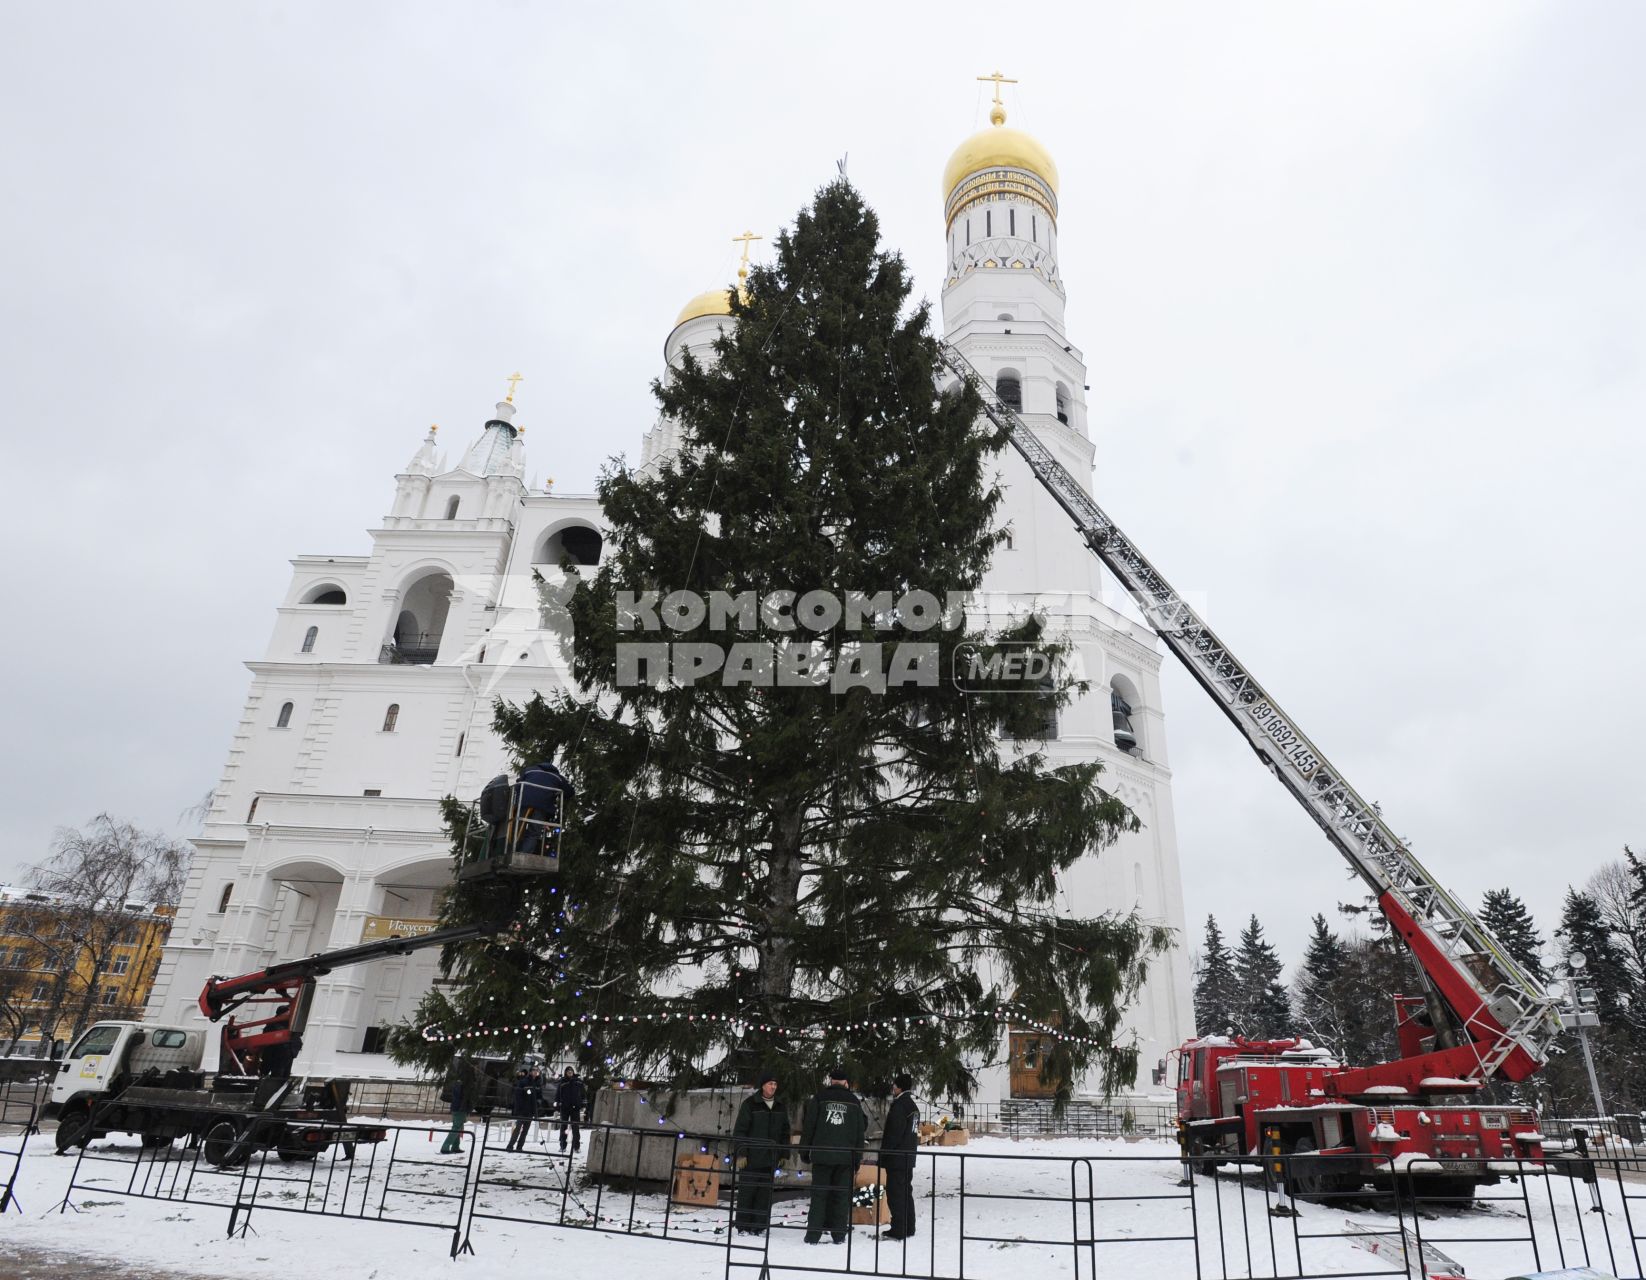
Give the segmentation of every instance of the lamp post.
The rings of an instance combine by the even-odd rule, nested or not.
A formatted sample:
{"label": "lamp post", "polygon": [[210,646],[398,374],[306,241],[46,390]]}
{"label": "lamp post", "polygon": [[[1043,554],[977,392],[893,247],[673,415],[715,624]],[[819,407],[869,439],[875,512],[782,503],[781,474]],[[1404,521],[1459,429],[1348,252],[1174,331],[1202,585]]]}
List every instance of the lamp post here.
{"label": "lamp post", "polygon": [[1567,1005],[1561,1011],[1561,1018],[1577,1029],[1597,1118],[1605,1117],[1605,1111],[1586,1029],[1599,1026],[1598,999],[1594,988],[1577,986],[1587,961],[1583,952],[1573,952],[1566,957],[1566,982],[1557,994],[1567,996]]}

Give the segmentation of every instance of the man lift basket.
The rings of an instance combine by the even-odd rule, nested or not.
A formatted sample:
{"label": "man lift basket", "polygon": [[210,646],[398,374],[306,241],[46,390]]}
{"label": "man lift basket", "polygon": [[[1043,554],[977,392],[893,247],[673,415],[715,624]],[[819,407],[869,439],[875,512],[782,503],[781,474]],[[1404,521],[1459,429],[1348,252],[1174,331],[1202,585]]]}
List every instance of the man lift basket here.
{"label": "man lift basket", "polygon": [[576,791],[550,761],[527,768],[518,781],[511,784],[505,774],[493,779],[468,809],[463,842],[463,859],[457,875],[460,881],[502,875],[523,877],[557,872],[567,803]]}

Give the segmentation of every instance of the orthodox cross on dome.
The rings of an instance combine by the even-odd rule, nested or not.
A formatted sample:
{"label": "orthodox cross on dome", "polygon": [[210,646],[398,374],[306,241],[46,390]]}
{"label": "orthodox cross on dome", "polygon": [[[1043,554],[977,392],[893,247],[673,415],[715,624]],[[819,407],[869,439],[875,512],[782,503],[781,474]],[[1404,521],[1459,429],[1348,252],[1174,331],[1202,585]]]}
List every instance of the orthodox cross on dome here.
{"label": "orthodox cross on dome", "polygon": [[737,273],[740,283],[740,292],[749,272],[749,258],[750,246],[752,242],[764,238],[747,229],[745,232],[732,238],[732,243],[742,243],[742,253],[741,260]]}
{"label": "orthodox cross on dome", "polygon": [[517,372],[506,379],[509,384],[509,389],[505,403],[513,404],[513,398],[518,382],[523,381],[523,375]]}
{"label": "orthodox cross on dome", "polygon": [[1001,86],[1006,83],[1017,84],[1017,80],[1005,77],[998,70],[990,75],[975,77],[980,82],[994,82],[994,94],[990,117],[992,123],[998,126],[1004,123],[1006,116],[1003,100],[1000,93]]}

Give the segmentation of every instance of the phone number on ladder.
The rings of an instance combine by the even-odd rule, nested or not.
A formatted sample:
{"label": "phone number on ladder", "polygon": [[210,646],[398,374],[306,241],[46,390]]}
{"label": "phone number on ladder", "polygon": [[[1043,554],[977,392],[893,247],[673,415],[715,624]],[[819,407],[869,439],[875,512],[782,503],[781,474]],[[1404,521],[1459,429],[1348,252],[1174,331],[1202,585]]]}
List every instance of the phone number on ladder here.
{"label": "phone number on ladder", "polygon": [[1310,777],[1322,763],[1302,738],[1287,722],[1273,705],[1265,701],[1255,705],[1251,713],[1257,723],[1281,750],[1288,762],[1306,778]]}

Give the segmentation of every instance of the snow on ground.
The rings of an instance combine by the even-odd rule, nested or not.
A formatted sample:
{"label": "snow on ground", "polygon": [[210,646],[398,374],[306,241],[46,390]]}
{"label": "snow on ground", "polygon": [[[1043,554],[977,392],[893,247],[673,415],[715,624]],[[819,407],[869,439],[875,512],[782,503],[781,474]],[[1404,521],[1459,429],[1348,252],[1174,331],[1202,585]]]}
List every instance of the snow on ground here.
{"label": "snow on ground", "polygon": [[[361,1150],[352,1165],[328,1154],[312,1165],[269,1160],[245,1182],[257,1203],[248,1237],[227,1239],[228,1210],[242,1179],[199,1167],[189,1182],[190,1160],[139,1161],[136,1139],[117,1137],[95,1144],[81,1172],[71,1211],[58,1213],[75,1160],[53,1154],[49,1133],[31,1142],[17,1182],[24,1215],[10,1214],[2,1222],[7,1242],[28,1250],[124,1263],[164,1274],[244,1280],[503,1279],[547,1272],[570,1277],[664,1276],[681,1280],[727,1276],[726,1211],[669,1205],[662,1192],[632,1193],[564,1179],[565,1163],[542,1145],[519,1155],[487,1150],[472,1232],[475,1255],[450,1260],[451,1229],[376,1221],[379,1215],[424,1223],[452,1223],[467,1161],[438,1155],[443,1126],[400,1127],[390,1145]],[[916,1182],[918,1234],[905,1250],[857,1227],[849,1246],[803,1244],[806,1196],[778,1201],[769,1261],[780,1276],[785,1265],[984,1280],[1099,1275],[1169,1280],[1197,1276],[1391,1275],[1399,1270],[1342,1238],[1347,1221],[1390,1232],[1395,1220],[1372,1201],[1302,1206],[1296,1222],[1267,1215],[1272,1199],[1253,1174],[1197,1180],[1192,1191],[1176,1186],[1181,1172],[1171,1143],[979,1139],[964,1147],[923,1153]],[[1539,1179],[1485,1189],[1475,1209],[1434,1209],[1421,1223],[1425,1235],[1466,1266],[1471,1280],[1488,1280],[1535,1269],[1527,1232],[1536,1232],[1543,1268],[1591,1264],[1632,1278],[1642,1274],[1631,1231],[1646,1235],[1646,1186],[1632,1183],[1627,1206],[1609,1183],[1604,1216],[1585,1213],[1587,1189],[1564,1178]],[[762,1257],[751,1237],[737,1236],[732,1276],[754,1280]],[[563,1216],[567,1222],[600,1223],[608,1232],[544,1225]],[[306,1204],[352,1217],[274,1211]],[[111,1193],[135,1184],[159,1199],[138,1199]],[[1079,1253],[1071,1243],[1076,1233],[1101,1241]]]}

